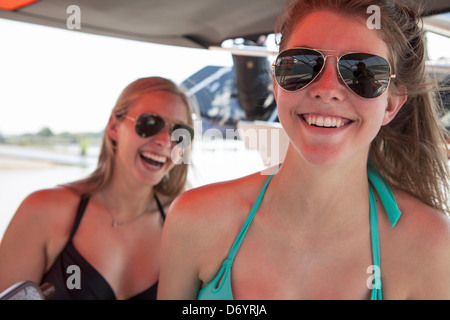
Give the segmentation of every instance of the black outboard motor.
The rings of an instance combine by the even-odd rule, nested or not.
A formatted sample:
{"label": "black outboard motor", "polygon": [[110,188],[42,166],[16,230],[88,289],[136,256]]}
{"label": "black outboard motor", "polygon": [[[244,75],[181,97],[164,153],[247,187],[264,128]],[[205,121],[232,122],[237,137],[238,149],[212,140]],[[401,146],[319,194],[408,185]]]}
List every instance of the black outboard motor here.
{"label": "black outboard motor", "polygon": [[[273,112],[276,106],[272,86],[272,78],[270,74],[270,63],[266,57],[250,56],[239,55],[233,54],[233,58],[235,75],[235,84],[237,91],[239,103],[245,113],[248,120],[267,120]],[[244,40],[244,45],[264,45],[259,41]]]}

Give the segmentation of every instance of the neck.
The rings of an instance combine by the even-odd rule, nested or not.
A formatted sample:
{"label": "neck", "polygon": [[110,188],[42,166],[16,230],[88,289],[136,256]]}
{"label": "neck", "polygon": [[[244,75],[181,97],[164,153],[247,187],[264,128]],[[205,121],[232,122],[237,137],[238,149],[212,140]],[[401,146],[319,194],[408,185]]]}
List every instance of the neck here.
{"label": "neck", "polygon": [[277,206],[283,207],[277,210],[278,214],[283,215],[286,221],[290,221],[295,225],[300,225],[313,232],[326,229],[329,231],[339,229],[361,219],[367,219],[369,210],[368,189],[368,181],[365,161],[348,161],[339,164],[323,166],[319,166],[308,163],[302,159],[287,156],[278,173],[271,182],[273,190],[283,190],[283,192],[276,195],[277,199]]}
{"label": "neck", "polygon": [[135,217],[146,211],[153,210],[156,206],[153,199],[153,194],[154,192],[153,187],[149,186],[142,187],[126,185],[123,180],[113,178],[111,181],[101,192],[105,200],[111,209],[113,207],[114,214],[114,218],[120,221],[125,221]]}

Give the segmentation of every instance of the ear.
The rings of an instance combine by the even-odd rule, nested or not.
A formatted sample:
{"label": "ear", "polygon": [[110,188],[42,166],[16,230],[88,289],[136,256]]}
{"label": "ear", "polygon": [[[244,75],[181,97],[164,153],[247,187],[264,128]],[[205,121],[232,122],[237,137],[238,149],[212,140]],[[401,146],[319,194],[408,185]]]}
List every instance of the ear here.
{"label": "ear", "polygon": [[116,142],[117,142],[118,138],[118,132],[117,127],[118,129],[118,124],[116,116],[113,114],[111,114],[111,115],[108,122],[107,129],[107,133],[110,138],[111,139]]}
{"label": "ear", "polygon": [[390,123],[394,118],[406,101],[407,97],[406,93],[404,94],[398,94],[392,93],[388,99],[388,104],[385,113],[382,125],[386,125]]}

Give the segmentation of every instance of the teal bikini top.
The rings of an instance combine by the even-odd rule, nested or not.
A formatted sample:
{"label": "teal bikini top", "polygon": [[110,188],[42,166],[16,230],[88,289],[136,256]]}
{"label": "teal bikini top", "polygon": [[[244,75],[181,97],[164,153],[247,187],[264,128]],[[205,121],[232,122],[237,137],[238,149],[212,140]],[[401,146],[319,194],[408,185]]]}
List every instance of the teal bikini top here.
{"label": "teal bikini top", "polygon": [[[389,218],[392,228],[396,224],[401,214],[391,190],[378,173],[370,162],[367,167],[367,171],[369,180],[370,218],[371,241],[374,270],[374,284],[371,293],[370,300],[382,300],[382,294],[380,272],[380,252],[376,203],[372,187],[373,186],[378,194]],[[231,284],[231,269],[234,258],[255,215],[264,196],[266,190],[272,178],[278,169],[278,167],[266,180],[259,194],[250,211],[246,221],[239,233],[227,257],[223,263],[221,268],[211,282],[201,289],[198,295],[198,300],[233,300],[233,296]]]}

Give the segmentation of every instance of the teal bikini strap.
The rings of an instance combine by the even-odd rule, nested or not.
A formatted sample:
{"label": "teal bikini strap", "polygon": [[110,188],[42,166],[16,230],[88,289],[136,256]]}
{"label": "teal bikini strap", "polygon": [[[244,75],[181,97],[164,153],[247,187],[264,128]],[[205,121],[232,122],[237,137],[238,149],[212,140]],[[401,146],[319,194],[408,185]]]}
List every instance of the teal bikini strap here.
{"label": "teal bikini strap", "polygon": [[370,212],[370,220],[371,242],[372,246],[373,266],[373,279],[372,286],[373,286],[370,299],[373,300],[382,300],[381,279],[380,270],[380,252],[379,239],[378,224],[376,203],[374,195],[372,188],[369,183],[369,190]]}
{"label": "teal bikini strap", "polygon": [[[401,214],[391,190],[375,169],[369,162],[367,169],[368,177],[370,182],[369,187],[370,215],[370,221],[371,237],[374,272],[374,284],[371,294],[371,300],[382,300],[382,296],[380,270],[380,251],[377,212],[376,203],[374,194],[371,184],[375,188],[387,213],[392,226],[396,224]],[[259,207],[268,186],[271,180],[278,169],[278,167],[266,180],[259,194],[252,207],[245,223],[241,229],[220,271],[216,277],[218,282],[224,273],[229,271],[238,250],[253,219],[255,214]]]}
{"label": "teal bikini strap", "polygon": [[227,257],[224,261],[220,270],[211,282],[199,291],[198,299],[228,300],[233,299],[230,276],[232,263],[238,250],[258,208],[264,196],[266,190],[274,174],[278,171],[278,167],[266,180],[258,196],[253,205],[245,223],[241,229]]}
{"label": "teal bikini strap", "polygon": [[370,300],[382,300],[382,290],[381,273],[380,254],[379,233],[378,224],[376,202],[373,190],[372,189],[372,184],[381,200],[390,221],[392,228],[396,224],[401,214],[395,199],[389,186],[384,181],[375,169],[373,165],[369,162],[367,167],[367,171],[369,180],[370,220],[371,240],[372,246],[373,264],[374,280]]}
{"label": "teal bikini strap", "polygon": [[385,209],[389,219],[392,227],[396,224],[401,214],[401,212],[397,205],[397,203],[390,188],[384,181],[378,173],[371,162],[369,162],[367,168],[367,172],[369,180],[375,189],[380,198],[383,205]]}
{"label": "teal bikini strap", "polygon": [[271,180],[277,171],[278,171],[279,167],[277,167],[273,172],[266,180],[258,196],[253,205],[245,223],[241,229],[231,249],[227,258],[230,264],[232,263],[238,250],[253,219],[255,214],[258,209],[261,202],[265,194],[267,188]]}

